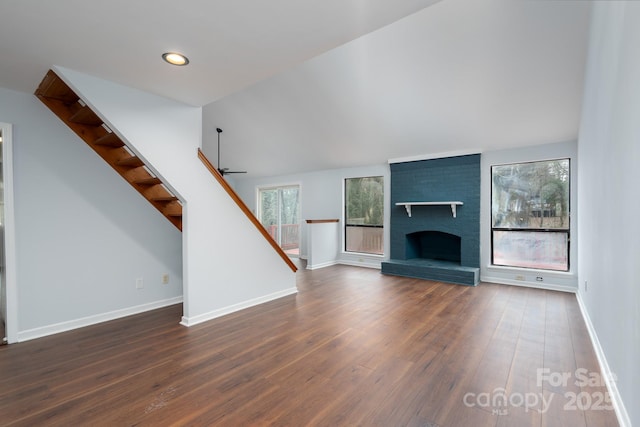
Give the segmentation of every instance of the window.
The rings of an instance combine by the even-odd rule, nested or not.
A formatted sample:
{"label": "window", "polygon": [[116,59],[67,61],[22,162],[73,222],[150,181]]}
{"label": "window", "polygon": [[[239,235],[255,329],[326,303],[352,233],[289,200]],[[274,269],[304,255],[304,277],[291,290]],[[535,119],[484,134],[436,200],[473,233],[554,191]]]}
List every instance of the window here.
{"label": "window", "polygon": [[570,172],[570,159],[555,160],[494,166],[491,170],[492,176],[492,261],[494,265],[565,271],[569,271],[570,214],[569,182]]}
{"label": "window", "polygon": [[300,188],[298,185],[264,188],[258,189],[258,209],[260,221],[271,236],[286,253],[291,256],[299,256],[299,250],[300,208],[299,210]]}
{"label": "window", "polygon": [[383,176],[376,177],[350,178],[345,180],[345,251],[354,252],[383,255],[383,215],[384,209]]}

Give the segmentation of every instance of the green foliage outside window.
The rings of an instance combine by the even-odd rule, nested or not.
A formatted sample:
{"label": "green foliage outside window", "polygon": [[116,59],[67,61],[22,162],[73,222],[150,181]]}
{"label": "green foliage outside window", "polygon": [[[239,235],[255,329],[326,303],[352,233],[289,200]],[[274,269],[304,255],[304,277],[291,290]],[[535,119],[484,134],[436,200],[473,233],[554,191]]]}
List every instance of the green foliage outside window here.
{"label": "green foliage outside window", "polygon": [[370,225],[383,226],[383,177],[375,177],[353,178],[346,179],[345,185],[346,197],[346,223],[349,225]]}
{"label": "green foliage outside window", "polygon": [[[299,223],[299,195],[300,191],[298,186],[276,188],[260,190],[260,217],[262,224],[266,227],[278,224],[278,215],[280,215],[280,224],[295,224]],[[280,200],[280,206],[278,206],[279,198]],[[278,196],[280,191],[280,198]]]}
{"label": "green foliage outside window", "polygon": [[569,229],[569,159],[554,160],[496,166],[492,166],[492,224],[494,228]]}

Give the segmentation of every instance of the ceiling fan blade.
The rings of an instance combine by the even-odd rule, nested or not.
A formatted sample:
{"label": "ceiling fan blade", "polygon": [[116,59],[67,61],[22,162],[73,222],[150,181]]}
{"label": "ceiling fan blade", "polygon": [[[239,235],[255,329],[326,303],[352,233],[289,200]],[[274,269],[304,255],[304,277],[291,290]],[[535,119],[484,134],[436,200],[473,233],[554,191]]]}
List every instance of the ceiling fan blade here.
{"label": "ceiling fan blade", "polygon": [[243,174],[248,172],[246,171],[229,171],[228,168],[221,168],[223,169],[218,168],[218,172],[223,176],[229,174]]}

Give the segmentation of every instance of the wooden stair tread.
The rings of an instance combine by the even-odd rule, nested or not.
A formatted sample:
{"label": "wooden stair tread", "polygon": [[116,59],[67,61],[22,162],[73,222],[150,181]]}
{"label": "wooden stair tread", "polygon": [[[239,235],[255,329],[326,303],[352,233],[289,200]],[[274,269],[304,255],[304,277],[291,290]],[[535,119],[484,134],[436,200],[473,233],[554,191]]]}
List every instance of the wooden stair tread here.
{"label": "wooden stair tread", "polygon": [[36,91],[36,95],[61,101],[67,104],[71,104],[77,102],[79,98],[53,71],[49,70]]}
{"label": "wooden stair tread", "polygon": [[131,167],[139,167],[144,165],[144,163],[141,159],[136,156],[130,156],[132,157],[127,157],[117,161],[116,165],[120,166]]}
{"label": "wooden stair tread", "polygon": [[174,201],[169,203],[168,203],[163,210],[163,214],[167,216],[174,217],[182,217],[182,206],[178,201]]}
{"label": "wooden stair tread", "polygon": [[159,178],[152,176],[142,159],[133,154],[127,148],[125,143],[114,133],[103,127],[103,121],[53,70],[49,70],[36,90],[35,95],[57,116],[101,157],[109,164],[147,200],[157,209],[177,228],[182,232],[182,206],[176,197],[168,191]]}
{"label": "wooden stair tread", "polygon": [[142,178],[131,181],[135,184],[140,185],[149,185],[147,186],[155,185],[163,183],[162,182],[159,178],[155,177],[150,177],[146,178]]}
{"label": "wooden stair tread", "polygon": [[149,198],[149,200],[159,202],[167,202],[176,201],[179,199],[178,198],[172,195],[168,195],[164,196],[162,195],[158,195],[160,196],[153,196]]}
{"label": "wooden stair tread", "polygon": [[114,148],[123,147],[125,144],[119,137],[113,133],[108,133],[103,136],[95,140],[94,144],[103,146],[114,147]]}
{"label": "wooden stair tread", "polygon": [[103,124],[103,122],[87,105],[83,106],[69,118],[69,121],[75,123],[93,126],[98,126]]}

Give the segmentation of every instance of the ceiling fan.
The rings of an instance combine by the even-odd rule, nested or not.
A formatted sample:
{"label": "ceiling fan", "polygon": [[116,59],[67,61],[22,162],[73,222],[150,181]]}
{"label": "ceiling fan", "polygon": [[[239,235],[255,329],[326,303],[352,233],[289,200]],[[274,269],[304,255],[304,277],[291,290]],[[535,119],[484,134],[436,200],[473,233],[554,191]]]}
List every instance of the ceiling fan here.
{"label": "ceiling fan", "polygon": [[224,131],[220,128],[216,128],[216,130],[218,134],[218,143],[217,147],[218,151],[218,163],[217,161],[218,169],[219,173],[223,176],[226,174],[236,174],[247,173],[247,171],[229,171],[229,168],[221,168],[220,165],[220,134]]}

